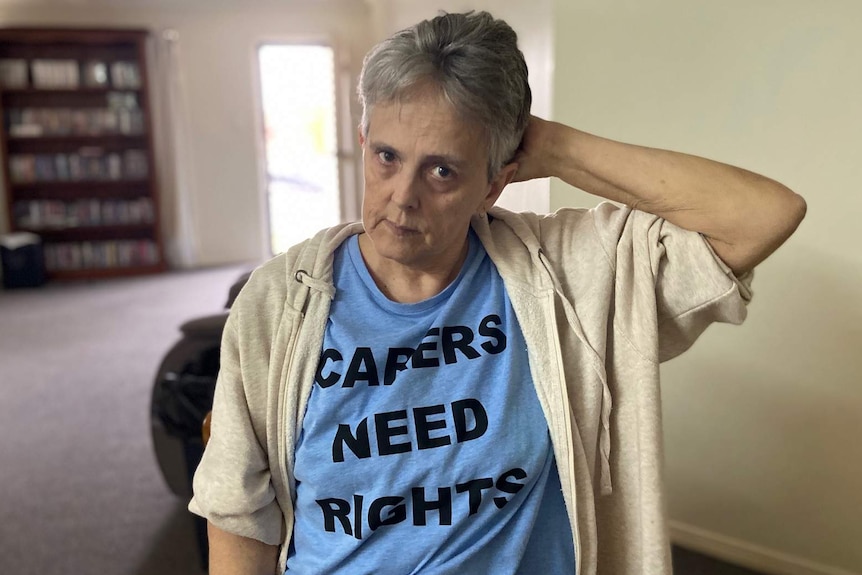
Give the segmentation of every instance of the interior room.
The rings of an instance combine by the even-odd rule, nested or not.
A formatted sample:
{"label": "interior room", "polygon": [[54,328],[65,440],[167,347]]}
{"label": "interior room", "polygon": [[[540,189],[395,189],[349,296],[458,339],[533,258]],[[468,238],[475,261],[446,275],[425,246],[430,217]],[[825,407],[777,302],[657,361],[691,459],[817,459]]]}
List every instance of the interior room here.
{"label": "interior room", "polygon": [[[0,572],[16,575],[84,574],[160,575],[205,573],[201,525],[188,510],[190,462],[199,457],[203,441],[157,403],[182,384],[206,383],[201,362],[214,362],[228,307],[248,272],[322,227],[360,219],[363,183],[356,84],[365,53],[380,40],[439,11],[488,10],[514,27],[528,66],[534,114],[616,140],[699,155],[767,175],[805,197],[808,214],[796,233],[755,271],[754,294],[744,326],[712,325],[691,350],[661,366],[665,493],[676,575],[862,575],[862,256],[851,234],[861,210],[862,150],[862,45],[858,33],[862,4],[851,0],[729,0],[721,3],[689,0],[434,0],[0,0],[0,95],[4,118],[0,221],[4,289],[0,293]],[[498,203],[511,210],[544,213],[572,206],[590,208],[602,201],[555,178],[508,185]]]}

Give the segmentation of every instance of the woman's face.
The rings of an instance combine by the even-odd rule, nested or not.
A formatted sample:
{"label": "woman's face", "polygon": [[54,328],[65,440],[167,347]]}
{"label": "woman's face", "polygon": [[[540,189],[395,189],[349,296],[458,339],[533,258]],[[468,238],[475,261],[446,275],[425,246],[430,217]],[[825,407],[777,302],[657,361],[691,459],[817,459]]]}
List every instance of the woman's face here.
{"label": "woman's face", "polygon": [[365,188],[362,213],[371,253],[362,253],[373,270],[377,264],[401,266],[417,272],[448,273],[459,268],[466,251],[466,240],[471,217],[481,211],[488,211],[515,170],[506,167],[491,183],[487,178],[488,147],[482,131],[458,115],[453,106],[434,91],[426,95],[420,93],[402,101],[375,105],[370,113],[367,137],[360,137],[363,153]]}

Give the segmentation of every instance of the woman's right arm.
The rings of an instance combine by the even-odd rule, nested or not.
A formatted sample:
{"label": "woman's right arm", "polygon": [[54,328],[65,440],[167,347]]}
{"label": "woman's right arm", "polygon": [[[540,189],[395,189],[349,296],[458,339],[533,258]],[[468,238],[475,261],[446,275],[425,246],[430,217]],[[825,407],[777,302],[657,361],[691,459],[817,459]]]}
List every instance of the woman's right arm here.
{"label": "woman's right arm", "polygon": [[269,545],[257,540],[233,534],[220,529],[208,521],[209,559],[209,575],[272,575],[276,573],[278,558],[278,546]]}

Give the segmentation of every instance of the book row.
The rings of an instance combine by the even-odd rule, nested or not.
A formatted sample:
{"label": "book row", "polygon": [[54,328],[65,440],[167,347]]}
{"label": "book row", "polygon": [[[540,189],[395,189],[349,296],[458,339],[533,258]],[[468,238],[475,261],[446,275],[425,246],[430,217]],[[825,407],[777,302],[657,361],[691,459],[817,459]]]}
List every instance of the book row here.
{"label": "book row", "polygon": [[155,218],[153,203],[150,198],[140,198],[132,200],[98,199],[81,199],[73,201],[45,200],[17,201],[13,206],[13,216],[17,227],[32,230],[58,229],[83,226],[100,226],[146,224],[152,224]]}
{"label": "book row", "polygon": [[15,108],[8,110],[6,120],[10,137],[75,136],[126,135],[138,135],[144,133],[144,115],[142,109],[135,107],[121,107],[117,108]]}
{"label": "book row", "polygon": [[100,88],[113,87],[123,89],[137,89],[141,87],[141,76],[138,64],[132,61],[120,61],[110,62],[99,60],[80,61],[72,59],[32,59],[0,59],[0,87],[11,89],[25,89],[31,87],[39,89],[76,89],[81,87]]}
{"label": "book row", "polygon": [[20,184],[47,182],[108,181],[135,180],[146,179],[149,175],[149,164],[146,150],[131,149],[120,152],[105,153],[101,148],[81,148],[78,153],[66,154],[20,154],[9,157],[10,177],[13,183]]}
{"label": "book row", "polygon": [[67,271],[91,269],[101,269],[145,266],[158,264],[160,260],[158,249],[155,243],[150,240],[83,242],[67,243],[48,243],[44,245],[45,264],[47,271]]}

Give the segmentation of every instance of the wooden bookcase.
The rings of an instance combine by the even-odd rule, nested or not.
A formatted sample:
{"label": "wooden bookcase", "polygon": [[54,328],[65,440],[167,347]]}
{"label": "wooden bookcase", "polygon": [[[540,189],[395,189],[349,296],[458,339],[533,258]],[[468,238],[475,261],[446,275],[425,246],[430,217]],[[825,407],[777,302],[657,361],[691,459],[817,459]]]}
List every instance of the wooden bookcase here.
{"label": "wooden bookcase", "polygon": [[30,231],[42,237],[48,276],[53,279],[89,278],[161,272],[165,269],[159,222],[159,210],[146,56],[147,31],[137,30],[46,29],[0,28],[0,108],[3,118],[0,146],[6,189],[6,214],[12,231]]}

